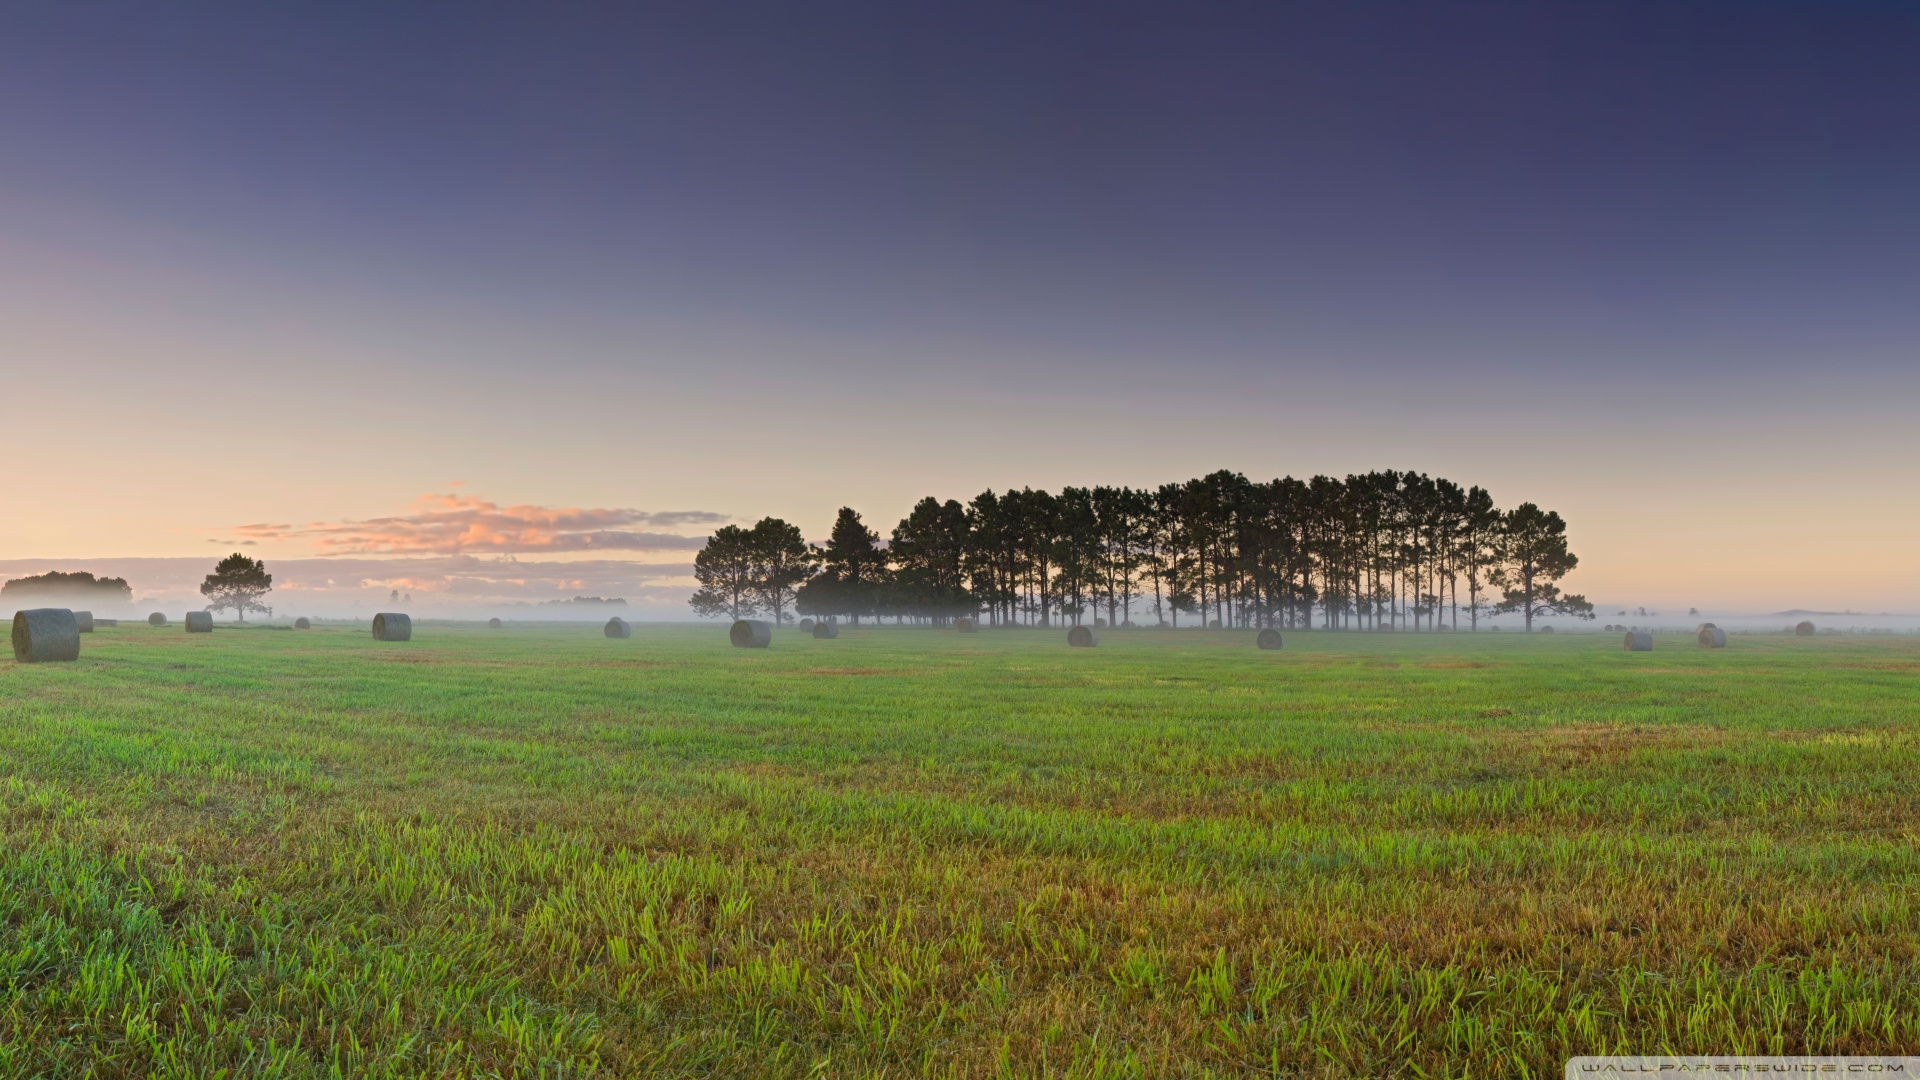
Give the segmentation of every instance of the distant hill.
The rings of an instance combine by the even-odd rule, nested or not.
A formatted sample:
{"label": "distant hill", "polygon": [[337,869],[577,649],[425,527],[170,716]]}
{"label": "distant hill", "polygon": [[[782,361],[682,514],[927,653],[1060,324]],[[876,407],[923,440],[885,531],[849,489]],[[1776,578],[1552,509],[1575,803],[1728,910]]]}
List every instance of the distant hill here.
{"label": "distant hill", "polygon": [[0,589],[0,601],[18,604],[54,604],[81,603],[126,605],[132,602],[132,590],[126,579],[113,577],[97,578],[90,572],[65,572],[53,571],[44,574],[9,580]]}

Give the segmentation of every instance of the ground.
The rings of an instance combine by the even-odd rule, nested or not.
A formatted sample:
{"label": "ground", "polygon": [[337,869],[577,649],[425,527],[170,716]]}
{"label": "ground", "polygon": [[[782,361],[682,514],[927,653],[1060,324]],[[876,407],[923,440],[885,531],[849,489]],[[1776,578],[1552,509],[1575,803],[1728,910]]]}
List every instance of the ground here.
{"label": "ground", "polygon": [[1635,655],[1610,636],[1288,634],[1284,651],[1258,652],[1248,632],[1104,632],[1098,649],[1067,649],[1062,631],[849,630],[831,642],[782,631],[767,651],[728,648],[724,627],[635,628],[631,640],[605,640],[597,626],[467,627],[424,623],[409,643],[375,643],[365,628],[180,630],[123,625],[86,636],[78,664],[0,664],[0,1075],[576,1076],[1550,1076],[1573,1054],[1613,1052],[1920,1053],[1919,638],[1737,637],[1717,652],[1672,636]]}

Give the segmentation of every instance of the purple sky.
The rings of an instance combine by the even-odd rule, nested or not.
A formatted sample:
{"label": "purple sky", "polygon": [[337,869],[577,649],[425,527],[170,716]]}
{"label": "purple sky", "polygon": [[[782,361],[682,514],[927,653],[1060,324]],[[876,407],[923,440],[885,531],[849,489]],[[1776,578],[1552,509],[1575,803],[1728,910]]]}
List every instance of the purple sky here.
{"label": "purple sky", "polygon": [[[1258,477],[1414,467],[1566,513],[1586,565],[1572,585],[1602,599],[1787,606],[1920,605],[1912,535],[1920,369],[1920,8],[1894,3],[1056,5],[513,5],[117,5],[13,4],[0,14],[0,323],[4,425],[38,460],[0,480],[0,558],[208,555],[242,525],[361,522],[396,515],[452,481],[500,505],[786,515],[816,535],[846,502],[888,527],[920,493],[964,498],[988,486],[1165,482],[1227,466]],[[288,533],[261,543],[265,554],[313,555]]]}

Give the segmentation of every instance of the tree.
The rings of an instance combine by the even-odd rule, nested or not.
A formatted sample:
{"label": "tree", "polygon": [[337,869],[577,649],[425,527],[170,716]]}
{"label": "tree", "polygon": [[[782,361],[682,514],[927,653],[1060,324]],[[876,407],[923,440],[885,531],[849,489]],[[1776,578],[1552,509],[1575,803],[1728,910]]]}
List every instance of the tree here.
{"label": "tree", "polygon": [[814,550],[808,547],[799,525],[790,525],[777,517],[762,517],[752,531],[756,574],[755,589],[760,595],[760,608],[774,617],[774,623],[784,623],[796,593],[814,573]]}
{"label": "tree", "polygon": [[965,558],[968,541],[969,518],[964,507],[952,499],[942,503],[930,496],[919,501],[893,531],[888,551],[897,566],[893,576],[891,605],[897,614],[929,619],[939,626],[954,615],[973,615],[980,605],[966,589]]}
{"label": "tree", "polygon": [[1504,598],[1494,610],[1501,612],[1521,611],[1528,633],[1536,616],[1557,614],[1592,620],[1595,616],[1592,605],[1582,595],[1562,595],[1554,583],[1578,566],[1578,557],[1569,551],[1565,523],[1556,512],[1541,511],[1534,503],[1524,503],[1504,515],[1502,534],[1504,562],[1495,573],[1494,582],[1504,588]]}
{"label": "tree", "polygon": [[795,590],[795,608],[802,615],[834,616],[845,615],[857,626],[860,616],[875,613],[878,589],[884,584],[889,552],[878,546],[879,535],[866,526],[857,511],[844,506],[839,512],[825,548],[816,549],[816,556],[822,571]]}
{"label": "tree", "polygon": [[755,524],[749,535],[754,567],[753,589],[757,592],[761,609],[771,614],[776,624],[784,622],[788,608],[794,605],[797,590],[816,572],[815,551],[807,545],[798,527],[777,518],[768,517]]}
{"label": "tree", "polygon": [[1486,489],[1474,485],[1466,494],[1460,529],[1457,535],[1457,555],[1469,589],[1469,612],[1471,628],[1477,632],[1477,620],[1483,606],[1480,595],[1487,585],[1490,570],[1496,569],[1500,553],[1503,518]]}
{"label": "tree", "polygon": [[751,532],[738,526],[728,525],[717,530],[695,558],[695,577],[701,586],[689,602],[696,612],[704,617],[725,616],[731,619],[740,619],[756,612],[759,598],[757,586],[755,541]]}
{"label": "tree", "polygon": [[990,489],[973,499],[966,509],[966,528],[965,561],[972,594],[988,611],[995,624],[1012,624],[1019,595],[1018,582],[1021,564],[1017,515],[1020,510],[1016,492],[1003,499]]}
{"label": "tree", "polygon": [[1047,491],[1024,488],[1017,492],[1010,489],[1003,497],[1017,537],[1019,575],[1026,587],[1025,609],[1038,616],[1038,625],[1047,626],[1055,599],[1054,556],[1059,540],[1059,501]]}
{"label": "tree", "polygon": [[239,622],[244,622],[245,613],[249,610],[268,612],[268,608],[259,599],[272,589],[272,576],[266,572],[263,562],[235,553],[217,563],[214,573],[206,577],[200,587],[200,592],[209,599],[207,610],[216,612],[228,608],[235,608]]}

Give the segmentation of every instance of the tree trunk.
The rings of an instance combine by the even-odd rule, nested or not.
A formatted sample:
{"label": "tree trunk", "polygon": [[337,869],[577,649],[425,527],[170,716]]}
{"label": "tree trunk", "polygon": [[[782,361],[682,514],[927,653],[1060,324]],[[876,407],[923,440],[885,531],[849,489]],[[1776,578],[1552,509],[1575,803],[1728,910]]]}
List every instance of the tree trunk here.
{"label": "tree trunk", "polygon": [[1531,563],[1523,564],[1522,572],[1524,593],[1523,598],[1523,606],[1525,633],[1531,633],[1534,610],[1532,583],[1533,579],[1533,569]]}

